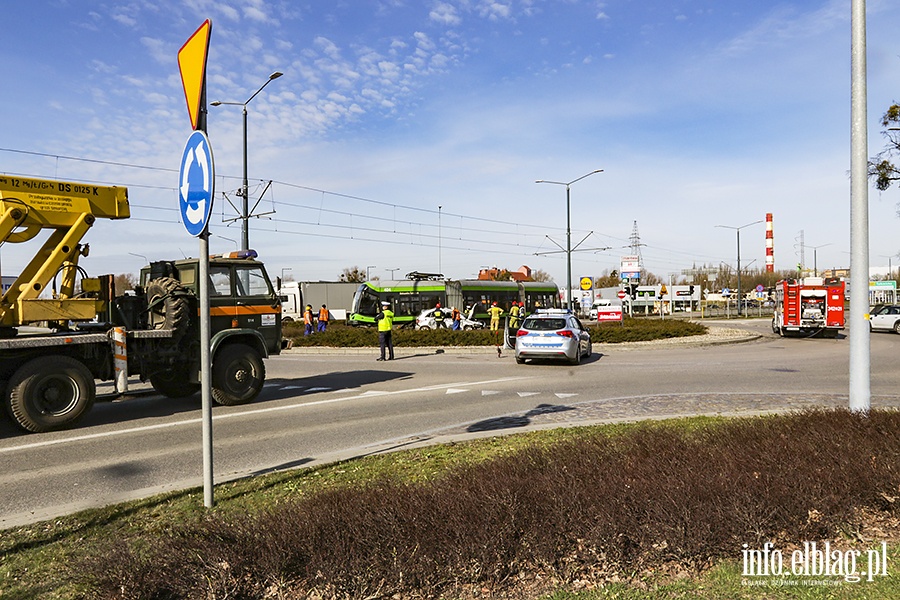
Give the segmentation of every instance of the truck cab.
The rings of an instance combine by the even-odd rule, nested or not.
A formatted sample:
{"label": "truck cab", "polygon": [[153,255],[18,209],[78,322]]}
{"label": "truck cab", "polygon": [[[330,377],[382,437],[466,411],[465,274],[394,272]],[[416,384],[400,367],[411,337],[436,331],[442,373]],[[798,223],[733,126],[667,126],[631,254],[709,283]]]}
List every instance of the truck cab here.
{"label": "truck cab", "polygon": [[[280,353],[282,341],[282,315],[280,298],[273,287],[262,262],[256,260],[258,254],[252,250],[210,256],[209,264],[210,323],[213,346],[217,345],[216,339],[243,331],[247,335],[257,334],[264,355]],[[194,258],[181,260],[155,262],[141,270],[140,282],[145,288],[152,280],[168,277],[174,279],[195,297],[199,299],[199,262]]]}

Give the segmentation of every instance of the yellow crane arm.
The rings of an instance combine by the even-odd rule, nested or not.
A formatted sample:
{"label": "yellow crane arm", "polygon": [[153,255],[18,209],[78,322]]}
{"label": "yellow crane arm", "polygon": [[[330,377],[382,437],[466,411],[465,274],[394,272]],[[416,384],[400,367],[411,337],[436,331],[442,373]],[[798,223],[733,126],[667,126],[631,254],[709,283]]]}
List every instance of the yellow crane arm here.
{"label": "yellow crane arm", "polygon": [[[119,186],[104,186],[91,184],[0,175],[0,245],[6,242],[19,243],[31,240],[43,230],[54,230],[50,236],[0,301],[0,326],[14,326],[30,322],[53,319],[91,319],[98,308],[93,300],[70,299],[74,289],[75,274],[81,250],[80,242],[97,218],[121,219],[130,217],[127,188]],[[37,299],[60,269],[63,275],[60,298],[51,300]]]}

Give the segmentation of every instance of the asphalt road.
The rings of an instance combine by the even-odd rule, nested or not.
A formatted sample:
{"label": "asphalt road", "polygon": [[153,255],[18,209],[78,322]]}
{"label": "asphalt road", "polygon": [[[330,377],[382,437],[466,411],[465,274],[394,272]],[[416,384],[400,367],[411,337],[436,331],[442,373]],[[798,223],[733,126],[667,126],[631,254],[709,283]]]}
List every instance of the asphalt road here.
{"label": "asphalt road", "polygon": [[[766,320],[739,325],[763,336],[753,341],[732,345],[658,344],[595,347],[593,357],[576,367],[555,363],[517,365],[511,353],[498,357],[495,351],[447,353],[398,348],[393,362],[376,362],[377,349],[348,354],[292,352],[267,360],[267,387],[252,406],[214,408],[214,458],[216,483],[257,473],[315,464],[413,445],[571,424],[699,414],[752,414],[816,406],[848,406],[848,339],[784,339],[773,337]],[[87,508],[172,490],[202,485],[200,399],[169,400],[149,393],[98,404],[76,429],[45,434],[22,434],[7,420],[0,420],[0,528],[35,522]],[[899,335],[878,333],[871,339],[871,387],[873,408],[900,405]]]}

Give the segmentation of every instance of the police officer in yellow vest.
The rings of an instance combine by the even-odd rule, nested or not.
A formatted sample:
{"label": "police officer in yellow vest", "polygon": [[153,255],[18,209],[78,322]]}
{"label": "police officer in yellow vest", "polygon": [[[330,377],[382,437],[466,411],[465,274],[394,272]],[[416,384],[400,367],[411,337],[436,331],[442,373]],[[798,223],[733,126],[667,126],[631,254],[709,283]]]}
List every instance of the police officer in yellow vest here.
{"label": "police officer in yellow vest", "polygon": [[380,356],[377,361],[385,361],[386,349],[389,351],[387,360],[394,360],[394,352],[392,340],[392,330],[394,314],[390,309],[390,304],[386,301],[381,302],[382,309],[375,317],[377,324],[379,334]]}

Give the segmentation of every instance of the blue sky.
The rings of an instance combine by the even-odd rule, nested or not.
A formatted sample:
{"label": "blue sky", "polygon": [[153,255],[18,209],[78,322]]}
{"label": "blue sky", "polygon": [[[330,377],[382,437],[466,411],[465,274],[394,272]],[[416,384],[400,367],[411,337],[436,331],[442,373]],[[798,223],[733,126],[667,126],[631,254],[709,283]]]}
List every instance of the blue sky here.
{"label": "blue sky", "polygon": [[[605,170],[571,186],[572,240],[588,251],[573,253],[573,279],[618,268],[636,222],[645,268],[664,277],[695,265],[736,264],[736,235],[731,229],[774,215],[776,269],[793,268],[799,261],[801,234],[807,265],[821,268],[849,266],[850,3],[845,0],[643,0],[389,0],[373,1],[41,0],[11,3],[4,10],[0,172],[128,186],[133,215],[128,221],[99,222],[86,237],[92,252],[82,263],[91,274],[137,272],[146,259],[197,255],[198,245],[178,221],[178,169],[190,126],[176,60],[178,49],[206,18],[212,19],[207,99],[243,102],[275,71],[284,72],[249,104],[249,175],[252,204],[271,180],[250,224],[250,240],[274,275],[285,274],[299,280],[335,280],[344,267],[358,266],[379,277],[439,269],[452,278],[473,277],[481,267],[529,265],[565,282],[565,254],[539,255],[565,245],[565,187],[534,180],[571,181],[597,168]],[[211,219],[211,251],[233,251],[241,237],[233,206],[242,176],[241,108],[209,107],[208,130],[215,156],[217,196]],[[884,0],[868,0],[869,155],[883,147],[878,122],[885,107],[900,98],[900,4]],[[870,265],[900,264],[898,191],[870,193]],[[765,256],[764,223],[741,231],[741,265],[762,268]],[[36,249],[30,244],[5,244],[0,251],[3,273],[16,274]]]}

